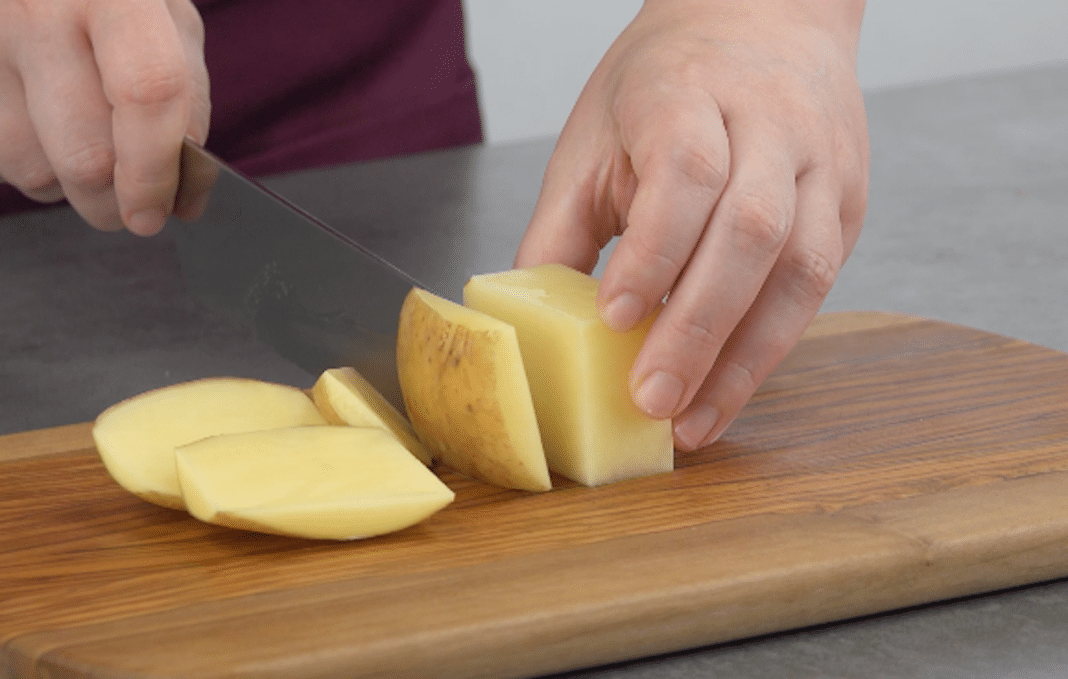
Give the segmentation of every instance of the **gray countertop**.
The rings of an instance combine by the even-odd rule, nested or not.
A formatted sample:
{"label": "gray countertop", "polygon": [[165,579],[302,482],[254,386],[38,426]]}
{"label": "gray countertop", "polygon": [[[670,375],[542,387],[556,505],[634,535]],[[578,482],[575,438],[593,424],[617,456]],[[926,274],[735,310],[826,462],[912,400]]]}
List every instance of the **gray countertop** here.
{"label": "gray countertop", "polygon": [[[937,318],[1008,335],[1068,352],[1068,64],[870,93],[868,98],[872,151],[871,199],[864,234],[824,310],[891,310]],[[69,209],[59,208],[0,218],[0,434],[89,420],[113,402],[153,387],[207,375],[243,375],[307,386],[313,379],[225,323],[202,312],[185,294],[172,239],[166,234],[150,239],[91,231]],[[1068,677],[1068,582],[1060,581],[566,675],[608,677],[942,677]],[[267,185],[341,229],[349,231],[439,292],[456,298],[461,282],[475,272],[507,268],[532,208],[552,140],[538,140],[514,145],[460,150],[275,177]]]}

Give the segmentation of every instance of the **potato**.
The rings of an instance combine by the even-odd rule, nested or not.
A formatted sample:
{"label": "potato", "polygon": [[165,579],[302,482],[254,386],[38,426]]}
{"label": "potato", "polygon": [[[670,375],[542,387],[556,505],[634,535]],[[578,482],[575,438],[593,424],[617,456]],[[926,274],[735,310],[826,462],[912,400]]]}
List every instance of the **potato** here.
{"label": "potato", "polygon": [[179,483],[190,514],[203,521],[236,528],[305,538],[342,540],[363,538],[396,531],[418,523],[454,500],[454,494],[389,432],[377,427],[308,426],[210,437],[178,448],[174,453]]}
{"label": "potato", "polygon": [[526,376],[514,328],[500,321],[422,290],[414,288],[405,299],[399,319],[397,350],[398,372],[408,416],[419,437],[446,465],[463,474],[504,487],[540,491],[552,488]]}
{"label": "potato", "polygon": [[313,401],[329,424],[379,427],[390,432],[417,458],[427,466],[432,464],[431,454],[418,439],[408,421],[369,383],[351,366],[325,370],[316,382],[312,390]]}
{"label": "potato", "polygon": [[175,468],[174,448],[212,435],[304,425],[322,425],[326,423],[309,397],[299,389],[289,386],[241,378],[209,378],[170,386],[143,393],[109,407],[95,421],[92,434],[102,460],[109,474],[126,490],[146,500],[163,506],[180,509],[184,508]]}
{"label": "potato", "polygon": [[654,318],[650,317],[629,332],[615,333],[602,323],[596,308],[598,280],[557,263],[535,267],[472,277],[464,289],[464,304],[514,326],[528,378],[549,468],[584,485],[594,486],[673,470],[674,457],[671,420],[652,420],[634,405],[628,389],[628,374]]}

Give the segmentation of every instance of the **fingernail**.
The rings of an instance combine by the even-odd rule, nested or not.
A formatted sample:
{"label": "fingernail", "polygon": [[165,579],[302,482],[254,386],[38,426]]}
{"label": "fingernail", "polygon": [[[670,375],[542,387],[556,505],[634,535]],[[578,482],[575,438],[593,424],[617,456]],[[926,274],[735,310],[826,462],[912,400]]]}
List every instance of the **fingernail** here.
{"label": "fingernail", "polygon": [[688,412],[676,420],[674,427],[674,433],[676,441],[689,451],[697,449],[705,440],[718,422],[720,417],[719,411],[709,404],[705,403]]}
{"label": "fingernail", "polygon": [[635,401],[638,407],[651,417],[657,419],[665,419],[671,417],[677,408],[682,396],[685,386],[681,379],[664,371],[656,371],[641,382],[635,393]]}
{"label": "fingernail", "polygon": [[612,299],[605,307],[602,314],[602,320],[612,331],[621,332],[629,330],[641,320],[645,312],[645,304],[636,294],[625,292]]}
{"label": "fingernail", "polygon": [[28,194],[30,198],[36,201],[44,203],[52,203],[60,201],[65,197],[62,187],[58,181],[53,181],[47,186]]}
{"label": "fingernail", "polygon": [[159,232],[163,228],[166,217],[162,209],[147,209],[131,214],[127,221],[127,228],[133,233],[139,235],[153,235]]}

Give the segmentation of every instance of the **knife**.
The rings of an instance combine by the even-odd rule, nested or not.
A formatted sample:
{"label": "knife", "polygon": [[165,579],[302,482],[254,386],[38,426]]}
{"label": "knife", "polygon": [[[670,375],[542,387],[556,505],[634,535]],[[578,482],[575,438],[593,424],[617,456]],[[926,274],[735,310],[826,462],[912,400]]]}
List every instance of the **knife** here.
{"label": "knife", "polygon": [[176,216],[167,225],[174,232],[183,274],[190,293],[202,306],[251,331],[254,337],[314,376],[331,367],[353,366],[397,408],[404,410],[396,368],[396,337],[400,308],[412,286],[426,287],[359,243],[327,225],[232,168],[187,138],[182,149],[179,187],[175,205]]}

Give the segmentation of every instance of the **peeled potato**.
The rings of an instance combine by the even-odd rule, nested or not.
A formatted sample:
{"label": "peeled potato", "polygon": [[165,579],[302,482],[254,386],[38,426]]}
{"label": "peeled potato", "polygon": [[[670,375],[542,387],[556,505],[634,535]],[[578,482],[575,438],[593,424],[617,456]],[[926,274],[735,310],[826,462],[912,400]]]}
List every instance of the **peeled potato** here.
{"label": "peeled potato", "polygon": [[342,425],[379,427],[390,432],[417,458],[427,466],[431,466],[432,458],[425,446],[419,441],[407,420],[369,383],[351,366],[324,370],[312,389],[312,399],[328,423]]}
{"label": "peeled potato", "polygon": [[203,521],[248,530],[307,538],[342,540],[369,537],[399,530],[419,522],[450,503],[455,494],[388,432],[376,427],[312,426],[215,436],[178,448],[174,454],[180,487],[191,515]]}
{"label": "peeled potato", "polygon": [[513,327],[482,313],[464,307],[420,289],[413,289],[406,298],[400,315],[397,349],[398,373],[409,418],[420,439],[448,466],[463,474],[504,487],[537,491],[549,490],[551,485],[527,380]]}
{"label": "peeled potato", "polygon": [[635,406],[628,389],[629,372],[656,316],[655,312],[628,332],[612,332],[600,319],[596,303],[598,280],[557,263],[471,277],[464,289],[464,304],[514,326],[530,386],[549,469],[590,487],[673,470],[674,454],[671,420],[653,420]]}
{"label": "peeled potato", "polygon": [[108,408],[96,419],[92,432],[99,453],[110,475],[125,489],[146,500],[163,506],[180,509],[184,508],[175,468],[174,449],[179,446],[213,435],[305,425],[327,424],[309,397],[296,387],[240,378],[209,378],[170,386],[143,393]]}

